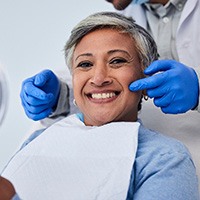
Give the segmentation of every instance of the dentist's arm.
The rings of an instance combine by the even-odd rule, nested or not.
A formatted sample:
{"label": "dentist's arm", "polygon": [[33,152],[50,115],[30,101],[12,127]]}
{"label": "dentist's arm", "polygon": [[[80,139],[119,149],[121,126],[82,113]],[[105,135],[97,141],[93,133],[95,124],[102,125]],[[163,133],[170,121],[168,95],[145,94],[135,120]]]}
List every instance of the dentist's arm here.
{"label": "dentist's arm", "polygon": [[148,96],[154,99],[155,106],[160,107],[163,113],[173,114],[184,113],[198,106],[199,92],[199,83],[197,75],[195,71],[191,68],[184,65],[183,64],[173,60],[159,60],[153,62],[149,67],[145,69],[144,73],[149,76],[149,77],[138,80],[130,84],[129,88],[131,91],[146,90]]}

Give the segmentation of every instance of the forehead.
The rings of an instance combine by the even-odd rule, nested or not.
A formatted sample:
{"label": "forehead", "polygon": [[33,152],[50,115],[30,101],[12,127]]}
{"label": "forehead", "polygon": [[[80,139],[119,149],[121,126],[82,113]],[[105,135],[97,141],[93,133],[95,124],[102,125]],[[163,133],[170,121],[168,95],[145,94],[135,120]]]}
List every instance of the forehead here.
{"label": "forehead", "polygon": [[103,28],[104,29],[99,29],[91,32],[85,35],[79,42],[76,46],[75,48],[74,55],[78,54],[76,53],[81,53],[89,51],[99,51],[100,48],[102,52],[104,49],[105,51],[111,48],[112,49],[119,49],[131,51],[136,51],[134,39],[127,33],[123,33],[122,31],[117,29]]}

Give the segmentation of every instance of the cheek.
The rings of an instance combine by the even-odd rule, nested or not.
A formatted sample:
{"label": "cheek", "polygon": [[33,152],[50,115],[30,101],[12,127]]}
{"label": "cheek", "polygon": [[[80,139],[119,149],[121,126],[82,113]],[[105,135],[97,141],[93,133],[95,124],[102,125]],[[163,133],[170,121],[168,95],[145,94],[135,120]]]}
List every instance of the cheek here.
{"label": "cheek", "polygon": [[139,103],[142,93],[141,91],[133,92],[132,93],[129,89],[129,85],[133,82],[137,80],[142,78],[142,73],[141,71],[137,69],[138,70],[130,70],[126,72],[128,73],[121,73],[120,77],[121,83],[123,87],[126,94],[127,101],[131,102],[135,102],[136,104]]}
{"label": "cheek", "polygon": [[82,80],[78,77],[80,76],[74,75],[73,74],[72,81],[74,94],[75,100],[77,96],[80,91],[80,89],[82,86]]}
{"label": "cheek", "polygon": [[135,92],[128,91],[128,94],[126,100],[126,107],[133,112],[138,112],[138,110],[140,102],[142,96],[142,92],[141,91]]}
{"label": "cheek", "polygon": [[[134,92],[130,91],[128,87],[125,88],[127,88],[126,93],[128,99],[131,99],[131,101],[135,101],[134,100],[137,102],[139,98],[140,100],[142,93],[142,91],[138,90],[140,91],[136,91]],[[129,87],[129,84],[128,85]]]}
{"label": "cheek", "polygon": [[80,98],[80,96],[85,85],[86,85],[87,81],[87,75],[86,77],[84,73],[74,73],[72,77],[72,81],[74,94],[75,99]]}
{"label": "cheek", "polygon": [[121,81],[125,84],[122,84],[127,86],[127,87],[133,82],[137,80],[142,78],[143,76],[141,71],[139,70],[130,70],[125,73],[121,73],[120,76]]}

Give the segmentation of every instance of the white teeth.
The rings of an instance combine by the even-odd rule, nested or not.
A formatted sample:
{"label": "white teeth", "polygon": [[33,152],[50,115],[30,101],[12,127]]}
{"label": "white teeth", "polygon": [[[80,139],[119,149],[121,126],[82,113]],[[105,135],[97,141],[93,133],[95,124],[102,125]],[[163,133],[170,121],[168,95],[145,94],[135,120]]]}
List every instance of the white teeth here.
{"label": "white teeth", "polygon": [[114,93],[97,93],[90,95],[93,97],[91,98],[98,99],[103,99],[110,98],[116,96],[116,94]]}

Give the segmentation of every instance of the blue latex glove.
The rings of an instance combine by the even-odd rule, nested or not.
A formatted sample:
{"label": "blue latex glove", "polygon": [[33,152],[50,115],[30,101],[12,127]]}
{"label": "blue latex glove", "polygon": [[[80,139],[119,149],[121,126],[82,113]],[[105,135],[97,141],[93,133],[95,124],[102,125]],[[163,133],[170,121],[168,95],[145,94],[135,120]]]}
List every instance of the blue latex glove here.
{"label": "blue latex glove", "polygon": [[159,60],[153,62],[149,67],[145,69],[144,73],[147,75],[152,75],[152,76],[138,80],[130,84],[129,88],[131,91],[146,90],[147,94],[150,98],[154,98],[154,103],[156,106],[161,108],[162,112],[170,114],[174,114],[183,113],[187,112],[187,111],[196,107],[198,103],[199,91],[199,87],[198,78],[195,71],[193,69],[173,60]]}
{"label": "blue latex glove", "polygon": [[34,76],[23,81],[20,95],[22,104],[26,114],[28,117],[36,121],[47,117],[52,113],[53,109],[57,104],[58,99],[60,90],[60,83],[56,75],[50,70],[44,70]]}

